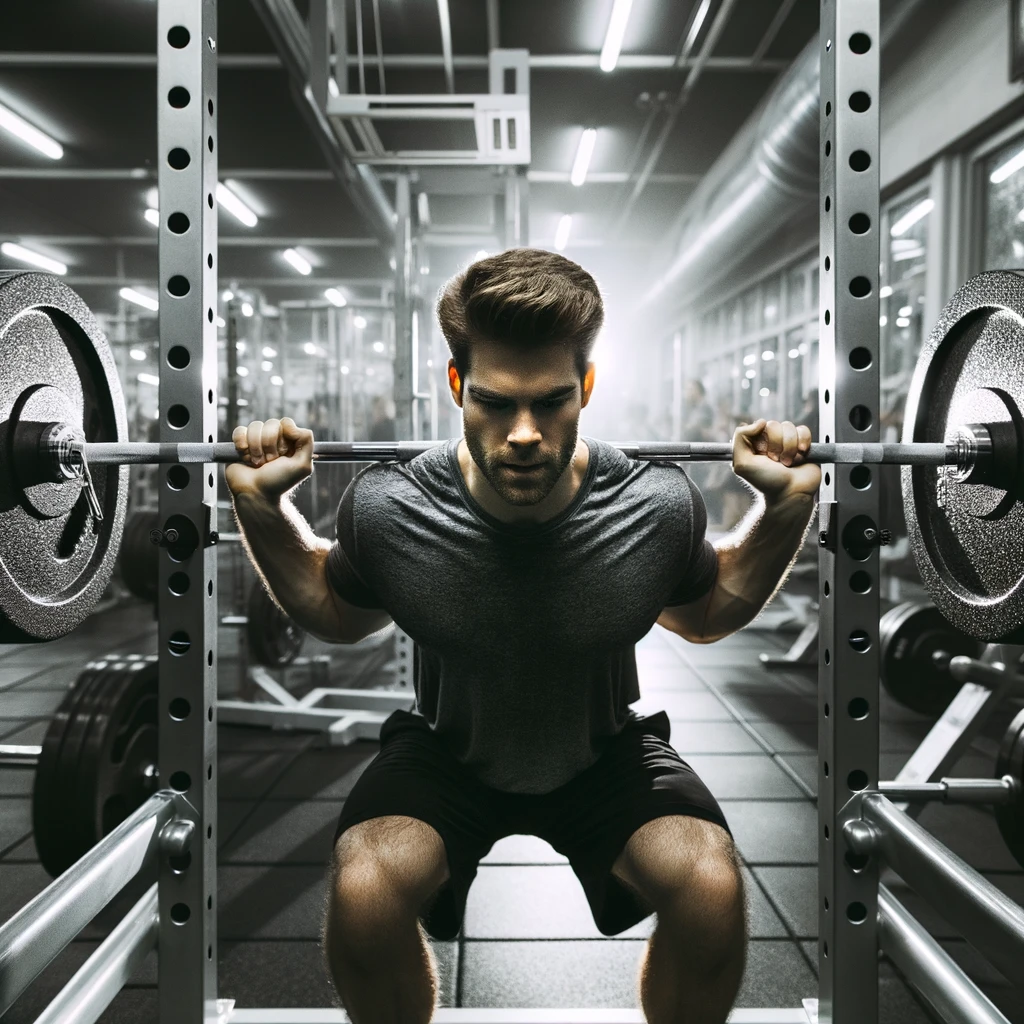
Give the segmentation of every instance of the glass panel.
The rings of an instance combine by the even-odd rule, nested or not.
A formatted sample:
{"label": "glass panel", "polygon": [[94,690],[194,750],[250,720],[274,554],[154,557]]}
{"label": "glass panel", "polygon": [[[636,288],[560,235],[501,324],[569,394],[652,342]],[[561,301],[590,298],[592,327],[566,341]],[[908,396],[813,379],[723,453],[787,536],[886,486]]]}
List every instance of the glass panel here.
{"label": "glass panel", "polygon": [[726,324],[724,340],[731,341],[738,339],[741,333],[741,311],[739,299],[728,302],[725,311],[725,322]]}
{"label": "glass panel", "polygon": [[762,283],[762,297],[761,302],[763,319],[763,323],[766,328],[770,328],[780,320],[780,306],[781,278],[774,276]]}
{"label": "glass panel", "polygon": [[787,277],[787,316],[792,316],[800,314],[805,310],[807,301],[806,288],[806,266],[798,266],[789,271]]}
{"label": "glass panel", "polygon": [[758,291],[756,287],[747,291],[742,297],[742,330],[744,335],[754,332],[759,326]]}
{"label": "glass panel", "polygon": [[883,283],[880,289],[880,339],[882,406],[883,411],[895,395],[906,391],[924,332],[923,314],[926,285],[926,256],[931,215],[934,204],[926,190],[889,207],[882,221],[888,225],[887,251],[883,252],[882,277]]}
{"label": "glass panel", "polygon": [[758,346],[748,346],[743,349],[742,355],[741,374],[741,387],[739,399],[739,413],[745,417],[749,417],[754,407],[754,400],[759,388],[758,375],[760,361],[760,351]]}
{"label": "glass panel", "polygon": [[1024,266],[1024,225],[1020,218],[1024,205],[1024,138],[1018,138],[989,157],[983,162],[984,212],[984,244],[981,270],[1013,268]]}
{"label": "glass panel", "polygon": [[778,337],[772,337],[761,343],[759,355],[760,371],[758,394],[758,412],[768,418],[779,418],[785,414],[779,405],[779,376]]}
{"label": "glass panel", "polygon": [[798,327],[787,332],[784,340],[783,351],[779,354],[783,362],[787,406],[785,414],[799,423],[798,417],[803,406],[804,393],[803,374],[807,345],[803,343],[804,327]]}

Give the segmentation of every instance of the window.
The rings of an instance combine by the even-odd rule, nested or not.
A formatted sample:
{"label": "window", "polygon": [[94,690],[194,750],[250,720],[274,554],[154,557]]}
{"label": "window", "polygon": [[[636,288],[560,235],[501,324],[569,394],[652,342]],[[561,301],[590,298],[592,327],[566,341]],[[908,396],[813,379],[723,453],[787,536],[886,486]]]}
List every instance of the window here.
{"label": "window", "polygon": [[1018,138],[989,155],[982,163],[983,213],[983,242],[981,270],[1014,268],[1024,266],[1024,144],[1024,138]]}

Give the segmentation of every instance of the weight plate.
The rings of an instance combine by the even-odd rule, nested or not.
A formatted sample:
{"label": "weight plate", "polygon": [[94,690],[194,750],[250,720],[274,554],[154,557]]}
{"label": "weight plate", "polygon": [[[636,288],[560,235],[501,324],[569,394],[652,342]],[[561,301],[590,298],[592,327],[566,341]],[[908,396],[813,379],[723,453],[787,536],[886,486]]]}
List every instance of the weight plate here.
{"label": "weight plate", "polygon": [[995,777],[999,778],[1010,774],[1022,788],[1018,789],[1017,799],[1009,804],[996,806],[995,813],[1000,831],[1010,851],[1020,865],[1024,868],[1024,709],[1014,719],[1009,727],[1001,745],[996,764]]}
{"label": "weight plate", "polygon": [[907,442],[941,442],[957,427],[973,423],[993,423],[999,444],[1017,472],[1017,481],[1005,487],[954,482],[945,468],[901,466],[903,503],[911,545],[922,580],[936,606],[955,628],[982,641],[1017,643],[1024,641],[1024,504],[1021,500],[1021,459],[1024,435],[1024,277],[1017,272],[998,271],[981,274],[962,286],[945,307],[918,360],[907,398],[903,440]]}
{"label": "weight plate", "polygon": [[65,421],[89,441],[128,441],[124,401],[111,352],[95,318],[80,297],[58,279],[43,273],[0,274],[0,471],[0,642],[46,641],[69,633],[89,614],[109,581],[123,528],[128,488],[128,466],[93,466],[92,479],[105,518],[96,525],[76,479],[61,483],[27,477],[20,448],[16,460],[15,439],[27,422]]}
{"label": "weight plate", "polygon": [[276,604],[259,581],[250,588],[247,611],[247,637],[250,654],[257,663],[269,667],[281,667],[294,661],[301,651],[306,635]]}
{"label": "weight plate", "polygon": [[946,668],[937,666],[931,658],[936,651],[944,651],[952,656],[980,657],[983,644],[956,630],[933,605],[908,602],[894,607],[883,615],[879,624],[881,682],[888,693],[901,704],[915,711],[934,716],[941,714],[960,688]]}
{"label": "weight plate", "polygon": [[72,833],[73,797],[80,748],[86,734],[96,698],[106,685],[110,663],[102,661],[89,665],[78,677],[59,707],[50,723],[42,745],[33,788],[33,832],[41,864],[55,878],[80,857],[78,844],[74,842]]}
{"label": "weight plate", "polygon": [[156,790],[157,742],[158,668],[155,656],[119,663],[113,668],[96,702],[79,755],[72,825],[72,832],[82,854],[92,847],[146,800]]}
{"label": "weight plate", "polygon": [[138,509],[128,515],[120,548],[119,561],[121,580],[132,594],[148,602],[155,602],[157,593],[159,564],[159,547],[150,540],[150,531],[160,526],[159,511],[151,509]]}

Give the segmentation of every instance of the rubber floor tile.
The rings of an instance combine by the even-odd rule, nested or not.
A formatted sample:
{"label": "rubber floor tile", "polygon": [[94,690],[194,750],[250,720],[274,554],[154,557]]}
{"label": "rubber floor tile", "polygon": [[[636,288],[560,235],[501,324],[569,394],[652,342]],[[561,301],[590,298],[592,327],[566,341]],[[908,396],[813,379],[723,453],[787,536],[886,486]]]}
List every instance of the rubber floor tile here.
{"label": "rubber floor tile", "polygon": [[359,777],[378,752],[379,744],[367,742],[358,742],[348,747],[325,750],[308,750],[298,756],[268,792],[267,797],[275,799],[322,799],[341,800],[348,796]]}
{"label": "rubber floor tile", "polygon": [[815,939],[818,933],[817,866],[756,866],[751,869],[756,879],[797,939]]}
{"label": "rubber floor tile", "polygon": [[326,868],[298,866],[250,867],[223,865],[217,870],[218,934],[223,941],[257,939],[281,940],[302,939],[318,940],[321,934],[326,896]]}
{"label": "rubber floor tile", "polygon": [[744,861],[753,866],[759,864],[812,864],[817,862],[817,813],[814,805],[807,801],[783,802],[726,801],[721,806]]}
{"label": "rubber floor tile", "polygon": [[315,802],[300,804],[282,801],[264,801],[258,805],[221,850],[222,862],[231,863],[259,862],[271,864],[300,862],[315,865],[326,865],[331,855],[339,809],[329,802]]}
{"label": "rubber floor tile", "polygon": [[762,753],[762,748],[741,725],[734,721],[695,722],[675,719],[671,721],[671,743],[684,759],[696,754],[721,754]]}
{"label": "rubber floor tile", "polygon": [[765,754],[730,755],[718,754],[696,754],[687,758],[688,762],[717,799],[733,800],[778,799],[797,799],[804,795],[797,785]]}
{"label": "rubber floor tile", "polygon": [[31,800],[23,798],[4,798],[0,803],[0,853],[4,852],[26,837],[31,830]]}

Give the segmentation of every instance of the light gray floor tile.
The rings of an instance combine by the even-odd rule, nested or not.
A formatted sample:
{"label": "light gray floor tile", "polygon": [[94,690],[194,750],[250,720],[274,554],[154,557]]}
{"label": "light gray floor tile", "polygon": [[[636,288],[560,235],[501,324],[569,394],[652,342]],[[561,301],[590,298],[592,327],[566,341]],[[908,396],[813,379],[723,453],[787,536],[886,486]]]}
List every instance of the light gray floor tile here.
{"label": "light gray floor tile", "polygon": [[740,724],[732,721],[695,722],[675,719],[671,721],[671,743],[684,759],[692,755],[704,754],[762,753],[762,749]]}
{"label": "light gray floor tile", "polygon": [[23,798],[5,798],[0,801],[0,854],[26,837],[31,830],[31,800]]}
{"label": "light gray floor tile", "polygon": [[1,735],[0,739],[4,744],[25,745],[41,745],[51,720],[47,718],[32,721]]}
{"label": "light gray floor tile", "polygon": [[813,804],[808,801],[782,802],[725,801],[722,808],[740,852],[747,864],[812,864],[817,862],[817,813]]}
{"label": "light gray floor tile", "polygon": [[665,710],[670,718],[686,721],[732,721],[733,717],[714,695],[706,691],[687,691],[683,692],[663,691],[651,691],[642,695],[640,700],[630,707],[640,715],[648,715]]}
{"label": "light gray floor tile", "polygon": [[35,691],[27,692],[18,690],[0,695],[0,720],[13,719],[31,719],[51,716],[61,701],[63,695],[57,691]]}
{"label": "light gray floor tile", "polygon": [[818,933],[817,866],[785,866],[779,867],[763,866],[752,868],[753,873],[795,936],[801,939],[814,939]]}
{"label": "light gray floor tile", "polygon": [[688,761],[717,799],[793,799],[803,797],[803,793],[766,754],[727,755],[721,754],[699,754],[688,757]]}
{"label": "light gray floor tile", "polygon": [[0,797],[19,796],[31,797],[35,773],[34,768],[10,767],[0,767]]}

